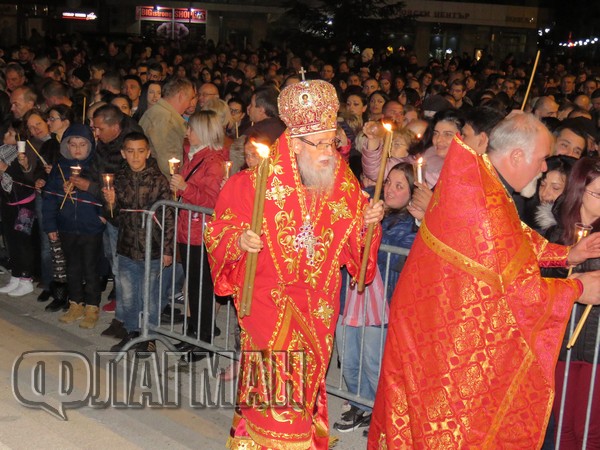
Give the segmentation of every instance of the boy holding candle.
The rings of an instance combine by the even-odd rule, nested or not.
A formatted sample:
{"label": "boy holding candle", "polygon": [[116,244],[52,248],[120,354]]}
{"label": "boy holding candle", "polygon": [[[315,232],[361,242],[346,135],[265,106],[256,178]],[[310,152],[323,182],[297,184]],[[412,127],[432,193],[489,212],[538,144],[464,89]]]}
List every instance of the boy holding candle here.
{"label": "boy holding candle", "polygon": [[98,319],[101,294],[100,278],[98,274],[98,263],[102,250],[102,234],[104,230],[104,222],[98,199],[90,189],[95,184],[99,183],[99,175],[93,163],[94,158],[95,142],[92,131],[87,125],[73,124],[65,131],[60,147],[61,156],[49,175],[46,185],[46,191],[64,194],[64,196],[46,195],[43,200],[43,229],[52,241],[60,240],[66,261],[67,283],[69,310],[58,319],[62,322],[71,323],[83,318],[78,326],[82,328],[94,328]]}
{"label": "boy holding candle", "polygon": [[[143,307],[145,260],[146,245],[152,245],[152,255],[150,279],[150,304],[149,321],[154,324],[158,323],[159,306],[158,281],[162,266],[171,266],[173,251],[174,218],[173,209],[165,209],[164,223],[158,212],[156,218],[160,224],[164,224],[164,245],[161,241],[161,230],[159,226],[154,226],[151,244],[146,242],[146,215],[142,213],[150,208],[157,201],[171,199],[171,192],[168,181],[159,169],[155,159],[150,157],[150,148],[148,139],[142,132],[132,132],[124,137],[121,153],[128,165],[115,173],[113,186],[106,186],[102,189],[108,220],[118,227],[117,251],[119,268],[118,274],[122,287],[123,325],[129,334],[110,350],[119,351],[131,340],[139,336],[139,317]],[[141,351],[155,351],[155,341],[148,341],[137,349]]]}

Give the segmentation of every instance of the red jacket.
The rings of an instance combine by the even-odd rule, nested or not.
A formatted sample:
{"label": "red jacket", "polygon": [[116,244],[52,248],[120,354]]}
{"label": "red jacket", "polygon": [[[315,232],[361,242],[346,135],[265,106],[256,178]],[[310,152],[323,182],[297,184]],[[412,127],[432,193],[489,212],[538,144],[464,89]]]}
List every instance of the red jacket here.
{"label": "red jacket", "polygon": [[[207,147],[197,152],[190,161],[187,157],[189,148],[184,149],[184,162],[180,172],[187,184],[186,190],[176,192],[181,198],[182,203],[195,205],[213,209],[225,175],[225,161],[223,155],[223,150],[216,150]],[[191,221],[191,239],[188,238],[188,228],[189,212],[185,210],[180,210],[178,221],[177,242],[195,245],[202,245],[202,215],[193,211]],[[189,176],[192,170],[193,174]]]}

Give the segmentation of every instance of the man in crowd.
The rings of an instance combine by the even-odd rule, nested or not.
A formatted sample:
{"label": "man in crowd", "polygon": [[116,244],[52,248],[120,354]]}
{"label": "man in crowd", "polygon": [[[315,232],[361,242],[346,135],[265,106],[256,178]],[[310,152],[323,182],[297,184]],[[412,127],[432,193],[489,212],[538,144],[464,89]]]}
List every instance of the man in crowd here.
{"label": "man in crowd", "polygon": [[549,96],[541,96],[537,101],[534,106],[533,110],[533,114],[539,119],[547,117],[552,117],[556,118],[558,112],[559,106],[556,102],[553,97]]}
{"label": "man in crowd", "polygon": [[[233,295],[239,309],[249,253],[259,253],[251,309],[248,315],[240,317],[242,354],[240,380],[244,380],[261,367],[262,361],[275,371],[276,383],[285,382],[297,387],[303,386],[302,394],[295,390],[283,404],[266,403],[262,408],[260,403],[269,399],[252,400],[255,387],[242,382],[239,387],[238,403],[228,444],[230,448],[327,448],[329,442],[325,384],[325,376],[332,350],[334,329],[339,312],[340,268],[345,264],[352,276],[358,276],[364,243],[364,226],[379,222],[383,216],[382,202],[369,206],[356,179],[336,151],[337,112],[339,105],[334,86],[321,80],[293,84],[282,91],[277,103],[288,131],[279,138],[272,162],[276,165],[268,178],[262,233],[257,234],[249,230],[257,171],[243,171],[228,180],[219,197],[215,210],[215,219],[208,225],[205,236],[216,292],[220,295]],[[367,283],[374,274],[381,229],[377,225],[369,255]],[[272,357],[290,358],[292,370],[285,374]],[[305,93],[313,100],[307,105],[300,100]],[[262,386],[273,394],[273,385]]]}
{"label": "man in crowd", "polygon": [[381,375],[369,436],[369,448],[524,448],[539,448],[544,438],[544,430],[553,399],[554,368],[565,325],[574,301],[591,304],[600,304],[600,273],[591,272],[566,279],[545,279],[540,276],[540,267],[575,265],[600,254],[600,234],[590,235],[571,248],[550,244],[535,232],[521,225],[515,206],[506,194],[520,191],[546,168],[545,160],[551,153],[552,135],[532,114],[517,114],[500,123],[492,132],[487,156],[480,157],[456,137],[450,149],[432,200],[397,286],[391,305],[390,322]]}
{"label": "man in crowd", "polygon": [[37,95],[35,93],[31,88],[25,86],[21,86],[17,88],[10,94],[11,110],[15,119],[21,119],[27,112],[35,107],[37,99]]}
{"label": "man in crowd", "polygon": [[162,98],[151,108],[146,111],[139,122],[150,142],[152,154],[156,159],[161,170],[165,176],[170,177],[169,165],[168,160],[172,158],[182,159],[183,142],[186,131],[186,124],[182,116],[187,109],[192,108],[197,100],[193,83],[187,79],[175,78],[165,84],[162,93]]}
{"label": "man in crowd", "polygon": [[554,132],[555,138],[554,150],[553,154],[558,155],[564,155],[579,159],[585,151],[587,147],[587,137],[584,131],[580,127],[573,123],[573,119],[567,119]]}

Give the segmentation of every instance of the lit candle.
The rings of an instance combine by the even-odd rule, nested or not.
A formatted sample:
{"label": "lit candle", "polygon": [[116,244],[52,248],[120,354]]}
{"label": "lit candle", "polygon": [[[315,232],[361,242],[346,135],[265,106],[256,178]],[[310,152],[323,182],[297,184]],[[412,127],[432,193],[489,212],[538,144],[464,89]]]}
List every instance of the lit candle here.
{"label": "lit candle", "polygon": [[[591,311],[592,305],[587,305],[572,335],[567,344],[567,349],[572,348],[575,344],[578,337]],[[590,234],[592,227],[581,223],[575,223],[575,238],[577,243],[582,239]],[[570,277],[574,266],[570,266],[568,273],[568,277]]]}
{"label": "lit candle", "polygon": [[423,157],[420,157],[417,161],[417,179],[418,183],[423,183],[423,167],[424,161]]}
{"label": "lit candle", "polygon": [[180,164],[180,160],[176,158],[172,158],[168,160],[169,166],[170,175],[172,176],[179,172]]}
{"label": "lit candle", "polygon": [[[115,174],[109,173],[104,173],[106,174],[102,174],[103,184],[104,188],[109,190],[113,189],[114,175]],[[111,202],[110,201],[109,206],[111,218],[113,217],[113,203]]]}
{"label": "lit candle", "polygon": [[72,177],[73,176],[79,176],[81,172],[82,168],[78,165],[74,166],[71,166],[70,168]]}
{"label": "lit candle", "polygon": [[[172,176],[178,173],[180,168],[180,160],[176,158],[172,158],[168,160],[169,166],[169,171],[171,176]],[[177,191],[175,188],[173,191],[174,200],[176,201],[177,199]]]}
{"label": "lit candle", "polygon": [[108,173],[106,173],[102,175],[104,184],[104,188],[109,189],[113,189],[114,174]]}
{"label": "lit candle", "polygon": [[[373,198],[373,205],[379,201],[382,189],[388,157],[391,152],[392,136],[393,134],[392,125],[388,123],[384,123],[383,125],[386,130],[386,133],[379,172],[376,184],[375,191]],[[365,287],[365,279],[371,243],[373,235],[375,224],[369,224],[367,231],[361,267],[358,279],[358,292],[363,292]]]}
{"label": "lit candle", "polygon": [[230,161],[226,161],[225,166],[226,169],[225,180],[229,180],[228,179],[230,176],[230,171],[232,164],[232,162]]}
{"label": "lit candle", "polygon": [[[268,146],[254,142],[252,142],[256,148],[261,161],[256,170],[255,194],[251,225],[251,230],[255,233],[260,236],[262,227],[266,187],[269,170],[269,154],[270,150]],[[242,298],[240,305],[239,317],[242,318],[250,314],[258,253],[248,253],[247,257],[245,277]]]}

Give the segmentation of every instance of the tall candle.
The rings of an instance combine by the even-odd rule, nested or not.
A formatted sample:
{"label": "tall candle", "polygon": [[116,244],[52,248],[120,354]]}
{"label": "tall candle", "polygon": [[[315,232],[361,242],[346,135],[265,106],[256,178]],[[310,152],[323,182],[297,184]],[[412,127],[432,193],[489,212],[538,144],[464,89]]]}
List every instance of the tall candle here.
{"label": "tall candle", "polygon": [[[269,173],[269,147],[265,145],[253,142],[261,159],[259,166],[257,167],[256,178],[254,203],[251,224],[251,230],[256,234],[260,236],[263,219],[266,186]],[[242,318],[250,314],[258,253],[248,253],[246,264],[246,270],[242,298],[240,305],[239,317]]]}
{"label": "tall candle", "polygon": [[232,162],[230,161],[226,161],[225,166],[226,169],[225,180],[229,180],[228,179],[230,176],[230,171],[232,164]]}
{"label": "tall candle", "polygon": [[[376,184],[375,191],[373,198],[373,205],[379,201],[382,189],[388,157],[391,152],[392,136],[393,134],[392,125],[388,123],[384,123],[383,125],[386,130],[386,132],[381,160],[380,168]],[[375,224],[369,224],[366,236],[361,267],[358,279],[358,292],[363,292],[365,287],[365,279],[372,238]]]}

